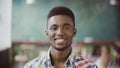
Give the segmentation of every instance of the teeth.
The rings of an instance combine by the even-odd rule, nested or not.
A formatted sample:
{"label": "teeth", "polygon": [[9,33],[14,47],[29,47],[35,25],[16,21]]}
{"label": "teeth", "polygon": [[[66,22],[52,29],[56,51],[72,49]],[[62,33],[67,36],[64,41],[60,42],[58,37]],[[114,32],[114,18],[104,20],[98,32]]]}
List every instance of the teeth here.
{"label": "teeth", "polygon": [[58,39],[57,38],[56,43],[61,43],[65,41],[64,39]]}

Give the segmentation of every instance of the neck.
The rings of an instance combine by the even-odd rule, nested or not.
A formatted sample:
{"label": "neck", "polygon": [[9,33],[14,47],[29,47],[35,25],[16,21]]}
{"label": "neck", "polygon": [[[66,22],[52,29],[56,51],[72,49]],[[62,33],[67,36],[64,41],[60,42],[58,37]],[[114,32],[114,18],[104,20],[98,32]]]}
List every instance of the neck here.
{"label": "neck", "polygon": [[55,62],[56,63],[65,63],[71,51],[71,47],[67,48],[66,50],[60,51],[57,50],[53,48],[51,48],[50,53],[53,66]]}

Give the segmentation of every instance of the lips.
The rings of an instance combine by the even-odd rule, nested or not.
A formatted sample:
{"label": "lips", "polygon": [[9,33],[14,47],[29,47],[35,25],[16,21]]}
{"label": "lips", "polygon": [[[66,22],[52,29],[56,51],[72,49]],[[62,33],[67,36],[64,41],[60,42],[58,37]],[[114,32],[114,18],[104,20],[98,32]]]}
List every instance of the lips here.
{"label": "lips", "polygon": [[54,40],[56,41],[54,42],[58,43],[62,43],[66,40],[62,38],[59,38]]}

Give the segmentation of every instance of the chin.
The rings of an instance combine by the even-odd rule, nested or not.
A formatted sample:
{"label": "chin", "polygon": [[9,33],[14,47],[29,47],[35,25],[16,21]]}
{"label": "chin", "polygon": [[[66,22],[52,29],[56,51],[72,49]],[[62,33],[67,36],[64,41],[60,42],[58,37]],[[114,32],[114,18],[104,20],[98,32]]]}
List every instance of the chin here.
{"label": "chin", "polygon": [[69,46],[61,47],[52,46],[53,48],[59,51],[63,51],[69,48],[70,47],[72,46],[67,45]]}

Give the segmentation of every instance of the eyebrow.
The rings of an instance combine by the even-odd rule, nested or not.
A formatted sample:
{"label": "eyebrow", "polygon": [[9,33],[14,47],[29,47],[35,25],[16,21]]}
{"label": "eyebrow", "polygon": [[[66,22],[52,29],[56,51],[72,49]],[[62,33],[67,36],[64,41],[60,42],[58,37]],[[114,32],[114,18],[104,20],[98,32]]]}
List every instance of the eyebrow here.
{"label": "eyebrow", "polygon": [[63,25],[68,26],[73,26],[70,24],[66,23]]}
{"label": "eyebrow", "polygon": [[[70,24],[66,23],[64,24],[62,25],[64,26],[73,26]],[[54,26],[57,26],[57,24],[55,23],[51,25],[50,28]]]}
{"label": "eyebrow", "polygon": [[50,26],[56,26],[58,24],[53,24]]}
{"label": "eyebrow", "polygon": [[56,27],[57,25],[58,24],[53,24],[48,28]]}

